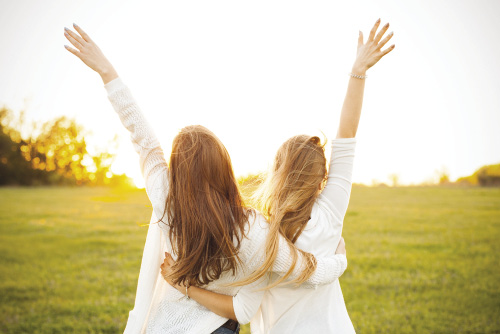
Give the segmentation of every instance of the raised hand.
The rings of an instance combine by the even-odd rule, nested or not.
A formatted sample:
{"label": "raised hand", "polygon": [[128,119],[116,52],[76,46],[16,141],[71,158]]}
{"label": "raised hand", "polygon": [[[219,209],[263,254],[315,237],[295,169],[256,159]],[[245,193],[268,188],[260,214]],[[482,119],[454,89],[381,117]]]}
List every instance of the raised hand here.
{"label": "raised hand", "polygon": [[118,77],[118,75],[111,64],[97,45],[77,24],[72,24],[76,31],[75,33],[71,29],[65,28],[64,35],[75,48],[65,45],[65,48],[81,60],[90,68],[98,73],[105,84]]}
{"label": "raised hand", "polygon": [[389,27],[389,23],[385,24],[377,34],[380,23],[380,19],[378,19],[371,30],[365,44],[363,41],[363,34],[360,30],[358,39],[357,56],[353,67],[353,71],[360,72],[354,74],[363,74],[380,60],[384,56],[390,52],[395,48],[394,44],[382,51],[382,47],[393,37],[393,32],[390,33],[382,39]]}

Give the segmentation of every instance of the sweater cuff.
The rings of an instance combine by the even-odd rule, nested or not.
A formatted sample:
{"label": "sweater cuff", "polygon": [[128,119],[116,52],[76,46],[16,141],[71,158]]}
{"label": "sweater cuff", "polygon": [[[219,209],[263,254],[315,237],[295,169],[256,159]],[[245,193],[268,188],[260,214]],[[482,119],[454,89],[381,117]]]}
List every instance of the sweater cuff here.
{"label": "sweater cuff", "polygon": [[341,266],[340,271],[341,275],[343,274],[347,267],[348,263],[347,264],[347,259],[345,254],[337,254],[335,255],[340,261]]}
{"label": "sweater cuff", "polygon": [[116,78],[104,85],[105,90],[106,89],[108,96],[109,96],[116,92],[117,91],[126,87],[124,83],[120,77],[118,77]]}
{"label": "sweater cuff", "polygon": [[356,144],[357,140],[358,139],[354,137],[352,138],[337,138],[332,140],[332,145],[336,145],[334,146],[341,145],[351,145]]}
{"label": "sweater cuff", "polygon": [[[354,152],[356,148],[357,140],[356,138],[340,138],[336,139],[333,139],[331,143],[332,153],[334,152],[337,157],[339,156],[339,152],[342,156],[344,154],[340,152]],[[334,154],[332,154],[332,159],[333,157]]]}
{"label": "sweater cuff", "polygon": [[[331,258],[327,259],[317,258],[317,270],[319,274],[319,283],[314,285],[314,289],[322,285],[331,283],[342,276],[347,267],[347,260],[346,255],[342,254],[336,254]],[[321,261],[333,261],[333,265],[318,264]]]}

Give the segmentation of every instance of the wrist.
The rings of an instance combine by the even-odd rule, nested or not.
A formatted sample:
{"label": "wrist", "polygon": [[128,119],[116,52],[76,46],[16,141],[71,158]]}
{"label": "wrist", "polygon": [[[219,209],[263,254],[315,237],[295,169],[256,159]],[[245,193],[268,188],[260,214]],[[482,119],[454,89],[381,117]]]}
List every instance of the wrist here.
{"label": "wrist", "polygon": [[184,295],[184,296],[188,301],[190,298],[190,285],[184,285],[182,290],[181,291]]}
{"label": "wrist", "polygon": [[180,284],[175,284],[174,287],[180,292],[184,294],[185,294],[185,286]]}
{"label": "wrist", "polygon": [[109,66],[107,66],[102,69],[98,72],[101,77],[104,84],[106,84],[115,79],[119,76],[118,75],[116,71],[112,66],[110,63]]}
{"label": "wrist", "polygon": [[352,68],[352,73],[358,75],[366,75],[366,73],[368,69],[367,67],[360,64],[357,64],[355,63]]}
{"label": "wrist", "polygon": [[179,284],[175,284],[175,288],[180,292],[187,297],[189,297],[189,293],[191,292],[191,286],[189,285],[181,284],[177,283]]}

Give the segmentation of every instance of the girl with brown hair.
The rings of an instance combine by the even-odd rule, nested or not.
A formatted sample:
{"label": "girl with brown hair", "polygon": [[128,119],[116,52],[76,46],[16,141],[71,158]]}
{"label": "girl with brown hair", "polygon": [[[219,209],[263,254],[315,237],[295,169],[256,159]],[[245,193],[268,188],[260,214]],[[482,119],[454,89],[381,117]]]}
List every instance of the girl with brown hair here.
{"label": "girl with brown hair", "polygon": [[[79,26],[73,25],[78,34],[65,27],[65,36],[74,47],[64,47],[101,76],[110,101],[124,126],[130,131],[132,143],[139,156],[147,194],[153,206],[153,213],[147,235],[139,277],[134,309],[130,312],[125,333],[238,333],[239,325],[228,316],[218,316],[189,297],[189,286],[194,285],[225,295],[251,295],[248,291],[260,283],[259,277],[248,279],[256,270],[266,264],[266,269],[295,282],[311,288],[332,282],[342,274],[348,264],[344,254],[335,254],[316,258],[311,254],[298,250],[280,235],[277,240],[275,257],[271,266],[265,260],[265,245],[270,226],[261,214],[244,206],[233,171],[230,158],[224,146],[212,132],[200,125],[184,127],[173,141],[169,165],[166,161],[159,143],[128,88],[93,40]],[[172,283],[185,287],[180,292],[165,282],[160,274],[160,266],[163,261],[165,252],[172,254],[176,263],[170,267],[170,278]],[[238,280],[250,283],[245,286],[235,285]],[[332,250],[338,245],[332,244]]]}
{"label": "girl with brown hair", "polygon": [[[279,148],[272,168],[256,195],[258,206],[267,217],[270,225],[266,241],[266,258],[263,264],[240,284],[248,284],[263,277],[270,272],[270,284],[258,286],[267,289],[265,293],[256,291],[252,295],[236,296],[226,307],[234,309],[235,317],[241,324],[251,321],[251,333],[355,333],[354,327],[348,315],[338,280],[314,290],[280,284],[284,278],[270,271],[278,256],[281,235],[285,236],[287,243],[318,257],[332,255],[334,251],[329,245],[338,243],[341,238],[344,217],[347,209],[351,191],[353,162],[356,142],[355,138],[361,112],[366,71],[396,47],[381,48],[394,36],[392,32],[383,38],[389,26],[388,22],[377,33],[380,23],[380,18],[373,27],[365,44],[360,30],[358,40],[357,55],[351,72],[336,139],[332,140],[332,150],[328,175],[324,150],[318,137],[302,135],[292,137]],[[223,308],[224,300],[219,299],[217,309],[211,307],[211,302],[221,297],[193,286],[189,288],[189,294],[215,312]],[[168,281],[173,260],[167,256],[161,269]]]}

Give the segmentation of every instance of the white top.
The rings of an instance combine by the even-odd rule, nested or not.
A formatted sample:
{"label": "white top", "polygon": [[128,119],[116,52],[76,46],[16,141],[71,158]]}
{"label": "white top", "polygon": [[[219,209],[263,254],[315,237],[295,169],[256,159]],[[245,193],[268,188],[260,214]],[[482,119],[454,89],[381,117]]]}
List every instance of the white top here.
{"label": "white top", "polygon": [[[239,294],[233,298],[235,313],[240,323],[248,322],[248,317],[255,314],[251,320],[251,331],[258,334],[265,333],[277,334],[286,333],[355,333],[352,323],[348,316],[338,278],[333,283],[321,286],[316,289],[307,289],[303,286],[295,287],[279,286],[263,293],[245,294]],[[350,196],[353,164],[356,142],[356,138],[333,139],[328,181],[313,207],[310,220],[295,244],[299,248],[314,255],[318,258],[332,255],[336,252],[332,245],[337,245],[341,238],[343,222]]]}
{"label": "white top", "polygon": [[[153,207],[153,213],[147,235],[139,277],[134,309],[130,312],[125,333],[171,333],[195,334],[211,333],[228,320],[213,313],[193,300],[187,300],[182,293],[172,287],[161,277],[160,266],[164,259],[164,252],[169,251],[175,259],[168,236],[168,230],[165,224],[154,224],[158,218],[163,216],[168,188],[168,167],[158,141],[128,89],[119,77],[105,85],[109,99],[124,125],[131,133],[131,139],[135,150],[139,153],[141,169],[145,179],[146,191]],[[246,238],[242,239],[239,252],[242,264],[233,276],[231,272],[224,272],[220,278],[203,287],[208,290],[233,296],[240,292],[241,296],[254,294],[252,289],[261,282],[242,287],[228,287],[223,285],[241,280],[246,277],[263,263],[265,242],[268,231],[268,224],[261,214],[254,213],[245,228]],[[318,266],[312,277],[302,285],[312,288],[335,281],[344,271],[347,265],[345,256],[331,254],[327,257],[317,258]],[[281,238],[278,257],[272,271],[277,274],[284,274],[291,265],[290,249]],[[300,268],[303,263],[303,257],[299,257],[299,261],[291,278],[296,278],[300,272]],[[334,252],[337,244],[332,242],[331,247]]]}

